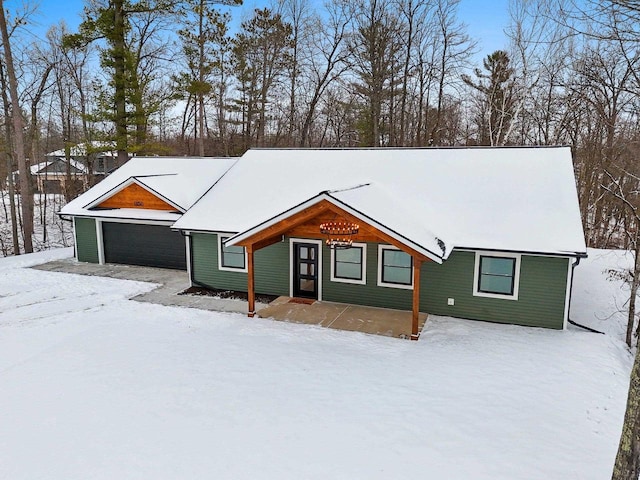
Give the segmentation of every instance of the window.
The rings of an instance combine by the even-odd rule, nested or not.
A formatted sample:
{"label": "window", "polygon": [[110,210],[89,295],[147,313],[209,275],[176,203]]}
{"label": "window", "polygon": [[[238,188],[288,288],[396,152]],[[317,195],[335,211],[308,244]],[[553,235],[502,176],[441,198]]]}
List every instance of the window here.
{"label": "window", "polygon": [[345,249],[331,249],[331,281],[347,283],[366,284],[366,244],[353,244],[352,247]]}
{"label": "window", "polygon": [[245,248],[240,246],[228,246],[223,243],[230,237],[219,237],[219,270],[246,271],[246,255]]}
{"label": "window", "polygon": [[474,295],[479,296],[483,296],[496,298],[517,299],[518,293],[520,262],[520,256],[500,253],[481,253],[477,252],[474,279]]}
{"label": "window", "polygon": [[409,254],[391,246],[379,245],[378,260],[378,285],[383,286],[399,288],[412,288],[413,274],[413,259]]}

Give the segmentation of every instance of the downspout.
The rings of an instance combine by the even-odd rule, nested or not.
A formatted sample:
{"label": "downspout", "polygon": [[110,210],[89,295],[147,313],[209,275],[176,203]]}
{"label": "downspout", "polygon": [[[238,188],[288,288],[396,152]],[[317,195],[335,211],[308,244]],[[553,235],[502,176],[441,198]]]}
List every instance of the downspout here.
{"label": "downspout", "polygon": [[[570,313],[570,308],[573,291],[574,270],[579,264],[581,260],[581,256],[577,256],[575,262],[571,266],[572,270],[571,275],[570,287],[569,298],[569,311]],[[604,334],[604,332],[599,331],[590,327],[580,324],[574,321],[567,317],[568,322],[573,325],[593,333]]]}

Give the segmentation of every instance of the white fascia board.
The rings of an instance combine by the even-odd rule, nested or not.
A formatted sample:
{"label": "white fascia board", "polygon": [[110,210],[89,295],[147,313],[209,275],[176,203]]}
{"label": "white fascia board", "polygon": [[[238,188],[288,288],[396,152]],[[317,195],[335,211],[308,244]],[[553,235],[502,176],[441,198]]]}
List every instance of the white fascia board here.
{"label": "white fascia board", "polygon": [[158,192],[154,190],[139,180],[135,177],[130,177],[100,196],[96,199],[83,207],[85,209],[90,210],[120,191],[135,183],[142,188],[153,195],[161,199],[175,208],[183,214],[186,210],[173,202]]}
{"label": "white fascia board", "polygon": [[[180,218],[180,214],[175,213],[175,218],[163,216],[154,218],[153,215],[144,216],[110,215],[105,215],[105,212],[113,212],[113,210],[100,210],[96,211],[89,211],[58,214],[74,218],[88,218],[103,221],[101,222],[127,223],[157,225],[162,225],[171,226]],[[149,210],[147,212],[167,213],[162,211],[153,211]]]}
{"label": "white fascia board", "polygon": [[120,218],[98,217],[92,217],[97,220],[104,223],[122,223],[127,224],[150,225],[155,225],[166,226],[170,227],[176,222],[172,221],[151,219],[136,219]]}
{"label": "white fascia board", "polygon": [[236,245],[246,239],[258,232],[265,229],[322,201],[325,200],[342,209],[395,239],[400,243],[422,254],[437,263],[442,264],[443,258],[426,249],[418,244],[400,235],[371,218],[352,208],[343,202],[336,199],[326,192],[322,192],[306,201],[274,217],[228,239],[224,244],[232,246]]}
{"label": "white fascia board", "polygon": [[475,247],[462,247],[454,246],[451,251],[482,252],[499,252],[515,254],[521,254],[527,256],[529,256],[563,258],[587,258],[588,256],[587,252],[582,252],[559,250],[539,251],[519,249],[505,249],[497,248]]}

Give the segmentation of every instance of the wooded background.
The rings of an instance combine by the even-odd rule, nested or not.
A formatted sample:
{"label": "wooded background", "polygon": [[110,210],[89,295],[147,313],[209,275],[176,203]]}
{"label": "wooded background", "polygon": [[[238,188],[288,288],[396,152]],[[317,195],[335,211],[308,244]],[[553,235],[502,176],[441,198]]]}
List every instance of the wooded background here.
{"label": "wooded background", "polygon": [[[323,4],[309,0],[278,0],[239,22],[233,0],[224,5],[206,0],[87,0],[82,24],[77,32],[68,31],[64,24],[52,25],[43,39],[29,32],[35,8],[6,12],[4,48],[0,70],[4,133],[0,140],[7,162],[0,162],[0,179],[6,179],[8,172],[42,161],[46,152],[90,141],[113,141],[123,163],[128,154],[234,156],[252,147],[389,147],[491,145],[572,145],[581,211],[589,246],[635,248],[639,141],[638,122],[640,83],[638,72],[640,28],[640,0],[511,0],[505,47],[479,60],[475,41],[457,16],[460,0],[329,0]],[[17,214],[26,225],[34,210],[22,205]],[[25,183],[21,189],[33,189],[25,174]],[[67,199],[79,194],[67,191]]]}

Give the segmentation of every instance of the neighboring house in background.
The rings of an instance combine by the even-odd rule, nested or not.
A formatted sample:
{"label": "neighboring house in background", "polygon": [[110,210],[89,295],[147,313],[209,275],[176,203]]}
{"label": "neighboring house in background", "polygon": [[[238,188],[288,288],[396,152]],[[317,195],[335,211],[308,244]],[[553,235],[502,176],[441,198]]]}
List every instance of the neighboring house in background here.
{"label": "neighboring house in background", "polygon": [[[117,161],[117,153],[113,148],[113,144],[104,142],[89,142],[76,145],[69,149],[69,176],[74,185],[73,191],[80,192],[90,186],[90,182],[97,183],[116,169]],[[30,169],[37,191],[44,193],[59,194],[65,192],[67,180],[67,159],[65,150],[61,149],[45,154],[45,161],[31,165]],[[15,185],[19,189],[19,171],[14,171],[11,175]],[[90,155],[93,166],[91,173],[88,168],[88,159]]]}
{"label": "neighboring house in background", "polygon": [[[60,194],[65,191],[68,178],[70,178],[74,185],[75,191],[81,191],[82,187],[86,180],[86,166],[80,162],[71,159],[69,166],[69,176],[67,176],[67,164],[66,160],[59,158],[51,157],[51,159],[37,164],[30,167],[31,174],[34,179],[37,191],[44,193],[56,194]],[[18,172],[14,172],[14,182],[18,183]]]}
{"label": "neighboring house in background", "polygon": [[[117,152],[113,143],[93,141],[95,142],[86,142],[70,147],[69,155],[72,161],[87,165],[88,156],[92,156],[93,166],[93,175],[106,176],[116,169],[117,163]],[[66,155],[65,148],[48,153],[44,156],[48,160],[59,159],[66,160]]]}
{"label": "neighboring house in background", "polygon": [[[418,336],[418,312],[472,319],[560,329],[566,328],[574,267],[587,255],[569,147],[476,147],[472,148],[380,149],[320,149],[250,150],[237,160],[197,159],[200,174],[194,187],[176,172],[181,159],[135,159],[61,210],[61,214],[74,217],[77,257],[79,261],[143,264],[187,269],[193,285],[248,292],[250,317],[254,314],[256,292],[413,311],[413,338]],[[169,236],[169,227],[184,234],[184,262],[170,261],[162,257],[161,239]],[[352,243],[349,248],[330,248],[327,241]],[[152,233],[148,225],[161,223],[164,229]],[[191,195],[189,202],[178,202],[179,195]],[[156,252],[152,263],[146,258],[150,251]]]}
{"label": "neighboring house in background", "polygon": [[[37,191],[44,193],[57,194],[65,192],[67,183],[70,178],[74,185],[72,191],[79,192],[86,189],[91,182],[96,183],[116,169],[117,152],[113,150],[113,144],[102,142],[89,142],[76,145],[69,149],[69,162],[67,162],[66,152],[63,148],[44,155],[46,160],[30,167]],[[13,174],[14,181],[17,186],[19,174],[16,170]],[[90,155],[93,165],[92,172],[88,168],[88,159]],[[67,163],[69,167],[69,177],[67,176]]]}

